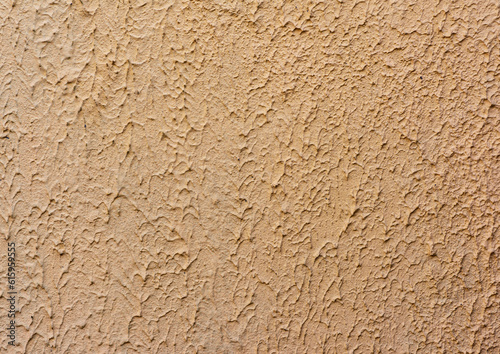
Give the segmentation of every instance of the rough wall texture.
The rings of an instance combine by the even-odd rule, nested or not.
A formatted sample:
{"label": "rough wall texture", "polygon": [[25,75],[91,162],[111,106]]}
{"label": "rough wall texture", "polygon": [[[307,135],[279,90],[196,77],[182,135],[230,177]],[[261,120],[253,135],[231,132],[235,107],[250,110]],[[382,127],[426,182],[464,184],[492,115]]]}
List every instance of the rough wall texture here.
{"label": "rough wall texture", "polygon": [[[37,353],[500,353],[500,127],[500,16],[498,0],[295,1],[211,0],[198,1],[60,0],[3,0],[0,5],[0,194],[1,350]],[[7,241],[17,244],[18,327],[16,348],[7,344]]]}

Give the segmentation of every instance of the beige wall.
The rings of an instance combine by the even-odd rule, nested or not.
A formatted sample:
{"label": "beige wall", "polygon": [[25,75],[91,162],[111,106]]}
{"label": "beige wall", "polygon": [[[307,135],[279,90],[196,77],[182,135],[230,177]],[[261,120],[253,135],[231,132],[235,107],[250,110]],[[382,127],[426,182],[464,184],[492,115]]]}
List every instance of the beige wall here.
{"label": "beige wall", "polygon": [[[38,353],[500,353],[500,176],[500,16],[498,0],[358,1],[253,1],[3,0],[0,5],[0,120],[0,191],[1,351]],[[7,346],[7,239],[17,242],[17,348]]]}

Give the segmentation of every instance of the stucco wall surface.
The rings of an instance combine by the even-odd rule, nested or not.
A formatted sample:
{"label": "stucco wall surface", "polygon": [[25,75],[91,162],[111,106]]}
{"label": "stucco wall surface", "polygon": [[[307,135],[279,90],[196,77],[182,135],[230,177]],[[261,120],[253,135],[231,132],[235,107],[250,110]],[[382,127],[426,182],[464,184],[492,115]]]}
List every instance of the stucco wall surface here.
{"label": "stucco wall surface", "polygon": [[[220,0],[188,1],[77,0],[2,0],[0,4],[0,280],[1,352],[60,353],[500,353],[500,126],[500,3],[495,0],[288,1]],[[7,241],[17,244],[17,347],[7,345]]]}

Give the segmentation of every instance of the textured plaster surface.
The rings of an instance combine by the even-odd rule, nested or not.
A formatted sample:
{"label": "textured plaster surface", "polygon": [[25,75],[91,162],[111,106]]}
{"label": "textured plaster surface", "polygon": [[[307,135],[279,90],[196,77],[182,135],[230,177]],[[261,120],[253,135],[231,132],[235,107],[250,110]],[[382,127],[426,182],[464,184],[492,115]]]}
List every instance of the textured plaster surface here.
{"label": "textured plaster surface", "polygon": [[[500,127],[500,16],[498,0],[249,1],[3,0],[0,4],[0,190],[1,352],[43,353],[500,353]],[[16,348],[7,346],[7,239],[17,244],[18,327]]]}

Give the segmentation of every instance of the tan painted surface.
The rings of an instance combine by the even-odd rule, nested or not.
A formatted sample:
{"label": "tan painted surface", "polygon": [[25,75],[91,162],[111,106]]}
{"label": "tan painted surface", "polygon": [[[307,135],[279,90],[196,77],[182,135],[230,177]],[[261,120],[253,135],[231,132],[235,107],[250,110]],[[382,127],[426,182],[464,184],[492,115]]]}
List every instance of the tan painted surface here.
{"label": "tan painted surface", "polygon": [[[0,169],[1,351],[39,353],[500,353],[500,127],[500,16],[498,0],[359,1],[255,1],[3,0],[0,5],[0,110],[1,114]],[[7,240],[17,242],[17,348],[7,346]]]}

